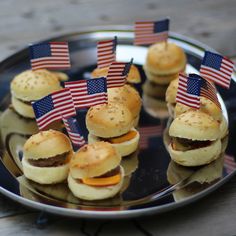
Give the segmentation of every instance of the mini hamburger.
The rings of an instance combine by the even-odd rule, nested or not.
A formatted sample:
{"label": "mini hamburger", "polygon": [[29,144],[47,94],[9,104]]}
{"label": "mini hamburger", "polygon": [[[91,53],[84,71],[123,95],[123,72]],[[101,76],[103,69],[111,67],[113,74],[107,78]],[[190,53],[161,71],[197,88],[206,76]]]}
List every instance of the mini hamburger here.
{"label": "mini hamburger", "polygon": [[120,165],[121,157],[113,146],[107,142],[95,142],[97,143],[89,144],[84,146],[77,152],[73,155],[70,165],[70,170],[68,178],[68,184],[70,189],[75,196],[81,199],[88,200],[100,200],[110,198],[114,196],[121,190],[124,176],[124,172],[122,167]]}
{"label": "mini hamburger", "polygon": [[134,128],[133,121],[133,117],[129,109],[125,105],[118,103],[109,103],[107,104],[97,105],[89,109],[86,116],[86,125],[89,132],[88,139],[88,143],[93,143],[99,141],[105,141],[111,143],[116,149],[122,157],[127,156],[132,153],[137,149],[139,140],[139,132]]}
{"label": "mini hamburger", "polygon": [[163,42],[161,43],[156,43],[149,47],[144,68],[148,80],[160,85],[167,85],[173,80],[177,78],[179,73],[180,72],[185,70],[186,63],[187,61],[186,56],[184,52],[180,47],[173,43],[169,43]]}
{"label": "mini hamburger", "polygon": [[38,70],[34,71],[30,70],[27,70],[14,77],[13,82],[12,80],[11,85],[12,105],[16,112],[24,117],[29,118],[33,118],[35,117],[31,102],[38,100],[47,95],[53,92],[57,91],[61,89],[60,83],[57,76],[53,73],[47,70]]}
{"label": "mini hamburger", "polygon": [[220,133],[220,125],[214,118],[207,114],[200,111],[188,111],[175,118],[170,126],[169,130],[169,134],[171,138],[171,142],[168,147],[171,158],[176,162],[181,165],[186,166],[198,166],[210,163],[218,157],[221,151],[221,143],[219,139]]}
{"label": "mini hamburger", "polygon": [[23,148],[23,158],[22,160],[23,170],[25,177],[38,183],[43,184],[52,184],[62,182],[67,179],[69,168],[69,162],[73,153],[71,144],[69,138],[61,132],[51,130],[38,133],[30,137],[26,142]]}
{"label": "mini hamburger", "polygon": [[112,88],[108,89],[108,102],[111,103],[120,103],[126,106],[130,111],[132,116],[133,116],[134,126],[136,127],[138,124],[140,112],[142,104],[142,101],[140,97],[138,92],[132,87],[129,85],[125,85],[121,87]]}
{"label": "mini hamburger", "polygon": [[[141,78],[138,68],[134,65],[132,64],[129,72],[127,78],[126,78],[128,83],[133,84],[137,84],[141,82]],[[108,73],[109,67],[105,67],[103,68],[97,68],[92,71],[91,76],[92,78],[105,77],[106,77]]]}

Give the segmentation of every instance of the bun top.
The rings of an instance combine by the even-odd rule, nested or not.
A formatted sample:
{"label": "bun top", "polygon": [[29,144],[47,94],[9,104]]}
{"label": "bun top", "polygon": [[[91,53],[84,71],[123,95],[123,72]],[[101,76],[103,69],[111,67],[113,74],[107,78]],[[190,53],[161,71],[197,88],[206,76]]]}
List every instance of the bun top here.
{"label": "bun top", "polygon": [[217,122],[214,118],[207,114],[197,110],[198,111],[189,111],[185,113],[181,114],[181,115],[174,119],[170,126],[169,131],[169,135],[173,137],[186,138],[186,139],[203,141],[206,140],[215,140],[219,137],[220,133],[219,127],[220,128],[219,122]]}
{"label": "bun top", "polygon": [[40,99],[45,96],[53,92],[57,91],[61,89],[60,83],[56,75],[47,70],[38,70],[34,71],[30,70],[27,70],[14,77],[13,81],[11,83],[11,92],[15,97],[24,101],[32,101]]}
{"label": "bun top", "polygon": [[107,104],[103,104],[92,107],[88,110],[86,117],[86,122],[87,128],[91,134],[92,134],[99,137],[107,138],[120,136],[128,132],[133,126],[133,118],[130,111],[129,110],[125,105],[118,103],[109,103]]}
{"label": "bun top", "polygon": [[186,63],[186,56],[182,48],[173,43],[167,43],[167,47],[165,42],[161,42],[163,43],[157,43],[149,47],[147,55],[146,63],[146,67],[151,73],[161,75],[174,74],[184,70]]}
{"label": "bun top", "polygon": [[53,157],[57,155],[72,151],[72,148],[71,143],[68,137],[64,134],[58,131],[53,130],[49,130],[47,131],[43,131],[36,134],[30,137],[26,142],[23,148],[24,152],[24,158],[29,159],[46,159],[50,157]]}
{"label": "bun top", "polygon": [[[141,82],[141,78],[138,68],[134,65],[132,64],[128,75],[127,77],[127,81],[130,83],[139,83]],[[91,76],[93,78],[103,77],[107,77],[108,72],[109,68],[110,67],[106,67],[102,68],[97,68],[92,71]]]}
{"label": "bun top", "polygon": [[171,82],[168,87],[166,91],[166,102],[171,103],[176,103],[176,98],[178,87],[178,78],[172,81]]}
{"label": "bun top", "polygon": [[[200,107],[199,111],[203,112],[211,116],[216,120],[221,121],[222,119],[222,112],[221,110],[215,103],[208,99],[204,97],[200,97]],[[183,104],[179,103],[177,103],[175,109],[175,117],[177,117],[183,113],[184,113],[190,110],[196,110],[194,109],[189,107]]]}
{"label": "bun top", "polygon": [[116,150],[110,143],[106,142],[94,142],[96,143],[86,145],[79,149],[79,151],[74,154],[71,160],[70,165],[70,172],[73,178],[80,178],[78,179],[93,177],[102,175],[111,170],[115,168],[120,164],[121,158],[121,157]]}
{"label": "bun top", "polygon": [[108,101],[111,103],[120,103],[125,105],[130,111],[133,117],[135,118],[139,115],[141,108],[142,102],[138,92],[132,87],[129,85],[125,85],[121,87],[112,88],[108,89]]}

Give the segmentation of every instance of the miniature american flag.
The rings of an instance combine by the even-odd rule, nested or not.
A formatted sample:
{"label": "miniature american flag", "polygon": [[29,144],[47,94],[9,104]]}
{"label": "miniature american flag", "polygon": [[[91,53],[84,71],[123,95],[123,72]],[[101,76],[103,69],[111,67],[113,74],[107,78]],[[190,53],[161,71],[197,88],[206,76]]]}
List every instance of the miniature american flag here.
{"label": "miniature american flag", "polygon": [[200,75],[205,78],[223,87],[228,88],[230,87],[231,78],[232,72],[233,74],[234,63],[230,60],[229,59],[218,54],[207,51],[206,50],[200,69]]}
{"label": "miniature american flag", "polygon": [[116,51],[117,41],[117,37],[115,37],[115,38],[111,40],[99,41],[97,44],[97,67],[100,68],[109,67],[112,62],[116,61]]}
{"label": "miniature american flag", "polygon": [[199,109],[200,105],[200,97],[199,99],[200,93],[201,79],[191,79],[186,75],[180,73],[179,76],[178,88],[177,92],[176,101],[177,102],[196,109]]}
{"label": "miniature american flag", "polygon": [[155,21],[137,21],[135,24],[135,37],[134,44],[137,45],[147,45],[152,44],[158,42],[167,41],[168,37],[169,25],[169,19],[163,19],[165,20]]}
{"label": "miniature american flag", "polygon": [[45,69],[67,69],[71,67],[70,60],[68,44],[67,42],[49,42],[47,43],[42,43],[31,45],[30,44],[30,48],[31,64],[32,70]]}
{"label": "miniature american flag", "polygon": [[71,117],[67,118],[63,118],[63,121],[68,134],[72,143],[76,146],[83,146],[86,142],[84,138],[81,130],[79,126],[78,122],[75,118]]}
{"label": "miniature american flag", "polygon": [[32,104],[39,129],[41,130],[48,126],[48,125],[54,121],[60,120],[63,117],[67,118],[76,115],[76,113],[71,94],[69,89],[65,89],[58,91],[46,96],[43,98],[37,101]]}
{"label": "miniature american flag", "polygon": [[107,77],[107,88],[121,87],[122,86],[126,83],[126,78],[130,70],[133,60],[132,58],[131,61],[129,63],[119,62],[114,62],[110,65]]}
{"label": "miniature american flag", "polygon": [[164,126],[162,125],[155,125],[151,126],[141,127],[139,129],[140,134],[140,138],[139,145],[140,149],[147,149],[149,145],[149,142],[150,138],[158,137],[162,136],[164,128]]}
{"label": "miniature american flag", "polygon": [[75,108],[86,108],[100,104],[108,103],[107,102],[107,87],[106,80],[105,76],[100,78],[92,79],[75,81],[73,82],[65,82],[65,87],[70,89],[75,106]]}

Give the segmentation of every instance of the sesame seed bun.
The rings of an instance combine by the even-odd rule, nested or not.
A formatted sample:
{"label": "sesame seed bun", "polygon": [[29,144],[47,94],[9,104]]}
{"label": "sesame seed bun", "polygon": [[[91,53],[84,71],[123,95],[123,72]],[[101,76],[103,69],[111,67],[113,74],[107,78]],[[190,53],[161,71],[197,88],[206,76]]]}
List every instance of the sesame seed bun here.
{"label": "sesame seed bun", "polygon": [[[132,84],[136,84],[141,82],[141,78],[138,68],[134,65],[132,64],[128,75],[126,79],[127,79],[127,82]],[[109,67],[105,67],[103,68],[97,68],[92,71],[91,76],[92,78],[105,77],[106,77],[108,73]]]}
{"label": "sesame seed bun", "polygon": [[77,197],[84,200],[100,200],[110,198],[114,196],[119,193],[122,187],[123,183],[124,176],[124,172],[122,167],[120,167],[121,171],[121,176],[122,174],[121,180],[118,184],[109,186],[101,187],[96,187],[87,185],[75,180],[74,177],[70,174],[69,173],[68,180],[68,185],[73,194]]}
{"label": "sesame seed bun", "polygon": [[54,71],[52,72],[51,70],[51,74],[52,73],[56,76],[58,80],[62,82],[66,81],[70,80],[69,79],[68,75],[62,72],[58,72]]}
{"label": "sesame seed bun", "polygon": [[171,144],[169,144],[169,153],[171,157],[172,160],[181,165],[186,166],[198,166],[207,164],[213,161],[218,158],[218,157],[221,152],[221,141],[218,139],[214,141],[209,145],[205,147],[193,149],[186,151],[180,151],[174,150]]}
{"label": "sesame seed bun", "polygon": [[[138,147],[140,137],[139,133],[136,129],[132,128],[131,130],[136,131],[137,134],[136,135],[133,139],[119,143],[114,143],[116,144],[111,143],[112,146],[117,150],[119,154],[123,157],[127,156],[136,151]],[[98,137],[89,133],[88,138],[88,143],[94,143],[102,140]]]}
{"label": "sesame seed bun", "polygon": [[183,71],[186,65],[186,56],[182,48],[173,43],[168,43],[162,42],[164,43],[156,43],[149,47],[147,55],[146,62],[145,66],[147,70],[151,73],[159,75],[166,75],[175,74],[181,71]]}
{"label": "sesame seed bun", "polygon": [[[216,120],[221,121],[222,119],[222,112],[220,108],[214,103],[210,100],[204,97],[200,97],[200,107],[199,111],[203,112],[210,115]],[[180,103],[177,103],[175,107],[174,113],[174,117],[177,117],[182,114],[186,112],[192,110],[196,110],[190,107]]]}
{"label": "sesame seed bun", "polygon": [[34,71],[30,70],[27,70],[14,77],[13,81],[11,83],[11,92],[14,97],[18,99],[20,99],[24,101],[34,101],[39,99],[53,92],[60,90],[61,88],[60,84],[57,77],[52,73],[47,70],[38,70]]}
{"label": "sesame seed bun", "polygon": [[90,108],[87,113],[86,118],[86,125],[89,132],[90,133],[96,136],[106,138],[115,137],[120,136],[128,132],[133,126],[133,117],[130,111],[125,105],[118,103],[110,103],[108,104],[97,105],[95,106]]}
{"label": "sesame seed bun", "polygon": [[72,148],[71,143],[68,137],[64,134],[58,131],[53,130],[49,130],[47,131],[43,131],[31,136],[26,142],[23,148],[24,154],[24,158],[27,159],[32,159],[36,160],[41,159],[45,159],[58,155],[68,152],[72,152]]}
{"label": "sesame seed bun", "polygon": [[172,81],[171,82],[168,87],[166,91],[165,98],[167,103],[176,103],[176,98],[178,86],[178,78]]}
{"label": "sesame seed bun", "polygon": [[109,103],[120,103],[126,106],[130,111],[133,117],[133,119],[135,119],[140,116],[139,115],[141,109],[142,103],[142,101],[140,97],[138,92],[132,87],[129,85],[123,85],[125,86],[114,88],[112,88],[108,89],[108,99]]}
{"label": "sesame seed bun", "polygon": [[15,111],[20,115],[26,118],[31,118],[32,120],[35,116],[35,115],[32,105],[29,105],[16,98],[13,95],[11,98],[12,105]]}
{"label": "sesame seed bun", "polygon": [[79,149],[73,156],[70,163],[70,174],[74,179],[78,179],[89,178],[99,176],[115,168],[120,165],[121,157],[114,147],[109,143],[107,142],[97,142],[95,143],[86,145]]}
{"label": "sesame seed bun", "polygon": [[206,140],[215,140],[219,138],[220,132],[220,128],[219,124],[214,118],[207,114],[197,110],[195,111],[189,111],[185,113],[181,114],[181,115],[174,119],[170,126],[169,131],[169,135],[173,137],[186,138],[186,139],[203,141]]}
{"label": "sesame seed bun", "polygon": [[228,135],[228,123],[225,117],[223,116],[222,115],[222,119],[220,123],[220,139],[222,139],[226,136]]}

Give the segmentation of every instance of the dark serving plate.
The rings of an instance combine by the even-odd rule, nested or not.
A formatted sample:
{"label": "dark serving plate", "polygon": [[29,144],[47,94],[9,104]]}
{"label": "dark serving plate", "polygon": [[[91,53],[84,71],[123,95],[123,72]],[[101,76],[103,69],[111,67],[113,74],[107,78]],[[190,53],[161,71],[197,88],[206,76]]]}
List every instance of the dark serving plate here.
{"label": "dark serving plate", "polygon": [[[71,80],[75,80],[89,77],[89,72],[96,67],[96,41],[111,38],[116,35],[119,40],[117,55],[119,61],[129,61],[132,56],[135,63],[138,67],[142,76],[142,83],[136,86],[143,98],[143,106],[140,117],[139,128],[141,138],[139,150],[131,156],[126,158],[122,163],[126,171],[125,183],[121,195],[108,200],[89,202],[76,199],[65,184],[60,184],[47,186],[34,183],[25,179],[22,173],[21,162],[23,144],[29,136],[37,132],[37,126],[35,121],[23,118],[18,115],[9,107],[10,103],[9,85],[13,77],[24,70],[30,68],[27,48],[22,50],[0,63],[0,116],[1,140],[0,153],[1,157],[0,166],[0,192],[10,198],[26,206],[60,215],[88,218],[130,218],[164,212],[191,203],[208,194],[223,184],[235,174],[236,167],[235,158],[236,150],[233,143],[236,137],[236,128],[234,124],[236,120],[236,112],[235,75],[230,90],[219,89],[219,97],[223,110],[224,116],[228,119],[229,129],[229,136],[223,140],[224,146],[228,146],[216,161],[206,166],[192,169],[181,167],[170,161],[170,157],[166,149],[166,144],[168,140],[168,126],[170,122],[166,108],[162,101],[155,100],[142,93],[142,85],[146,79],[142,68],[147,50],[146,47],[132,45],[133,33],[129,26],[115,26],[114,27],[93,29],[66,35],[53,39],[54,40],[65,40],[69,42],[72,62],[72,69],[67,72]],[[212,50],[205,45],[172,32],[169,39],[182,47],[185,51],[188,59],[187,72],[197,72],[205,49]],[[87,132],[84,124],[85,110],[81,110],[77,114],[85,133]],[[168,182],[172,175],[175,180],[174,185]]]}

